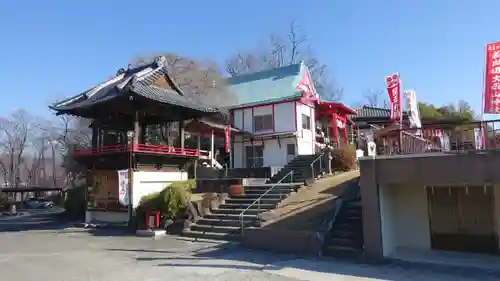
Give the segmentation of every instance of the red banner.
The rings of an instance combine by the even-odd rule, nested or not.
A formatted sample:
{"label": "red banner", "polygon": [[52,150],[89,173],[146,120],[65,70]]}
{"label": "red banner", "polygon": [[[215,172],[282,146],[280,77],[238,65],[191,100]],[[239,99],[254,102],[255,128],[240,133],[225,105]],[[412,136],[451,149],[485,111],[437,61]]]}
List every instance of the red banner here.
{"label": "red banner", "polygon": [[228,125],[229,126],[225,126],[224,130],[225,140],[225,152],[228,153],[230,152],[231,143],[230,136],[230,126]]}
{"label": "red banner", "polygon": [[486,53],[486,62],[485,81],[484,104],[484,113],[496,114],[500,114],[500,42],[487,44]]}
{"label": "red banner", "polygon": [[390,120],[394,120],[398,121],[402,120],[402,102],[401,87],[399,75],[398,73],[395,73],[390,76],[386,76],[387,89],[389,97],[391,107],[390,108]]}

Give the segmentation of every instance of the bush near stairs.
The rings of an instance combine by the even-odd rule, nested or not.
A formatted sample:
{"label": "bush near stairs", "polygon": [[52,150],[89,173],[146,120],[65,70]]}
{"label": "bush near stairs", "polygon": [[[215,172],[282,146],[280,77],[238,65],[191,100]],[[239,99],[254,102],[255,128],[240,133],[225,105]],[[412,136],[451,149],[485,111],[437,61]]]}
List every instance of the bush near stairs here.
{"label": "bush near stairs", "polygon": [[348,171],[356,168],[356,148],[352,145],[343,145],[342,147],[336,148],[332,150],[332,169],[337,170],[344,171]]}

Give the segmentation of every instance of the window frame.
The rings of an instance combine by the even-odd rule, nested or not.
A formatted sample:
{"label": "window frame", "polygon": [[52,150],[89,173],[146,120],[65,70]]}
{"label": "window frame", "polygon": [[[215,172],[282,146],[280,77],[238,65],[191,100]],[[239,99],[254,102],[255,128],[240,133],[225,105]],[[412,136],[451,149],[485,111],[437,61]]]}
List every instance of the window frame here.
{"label": "window frame", "polygon": [[311,130],[311,117],[303,113],[301,115],[301,128],[304,130]]}
{"label": "window frame", "polygon": [[[257,146],[245,146],[245,164],[246,168],[259,168],[264,166],[264,145],[259,145]],[[251,153],[248,152],[251,151]]]}
{"label": "window frame", "polygon": [[[272,113],[268,114],[260,115],[253,116],[253,126],[254,132],[266,132],[273,131],[274,127],[274,118]],[[259,120],[259,122],[255,121]],[[256,125],[259,124],[259,126]]]}

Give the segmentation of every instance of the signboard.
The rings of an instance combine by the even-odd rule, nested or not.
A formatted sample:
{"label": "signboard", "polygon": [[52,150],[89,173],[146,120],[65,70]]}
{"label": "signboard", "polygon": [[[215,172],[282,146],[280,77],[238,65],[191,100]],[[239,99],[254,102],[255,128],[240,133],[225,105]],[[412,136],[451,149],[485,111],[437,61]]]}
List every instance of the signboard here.
{"label": "signboard", "polygon": [[230,130],[230,126],[228,125],[224,127],[225,143],[225,152],[228,153],[230,152],[231,146]]}
{"label": "signboard", "polygon": [[395,73],[386,77],[387,89],[389,97],[390,103],[390,120],[398,121],[402,121],[402,108],[401,87],[400,78],[398,73]]}
{"label": "signboard", "polygon": [[118,192],[120,205],[121,204],[125,206],[128,206],[129,202],[129,196],[128,192],[129,188],[129,183],[130,179],[129,178],[129,172],[128,168],[123,170],[118,170]]}
{"label": "signboard", "polygon": [[476,150],[480,150],[483,149],[483,138],[482,129],[480,128],[474,128],[475,147]]}
{"label": "signboard", "polygon": [[410,127],[413,128],[422,128],[421,124],[420,115],[418,104],[416,97],[416,93],[414,90],[410,90],[405,92],[405,96],[407,101],[408,115],[410,123]]}
{"label": "signboard", "polygon": [[500,42],[487,44],[486,53],[486,62],[484,100],[484,113],[495,114],[500,114]]}

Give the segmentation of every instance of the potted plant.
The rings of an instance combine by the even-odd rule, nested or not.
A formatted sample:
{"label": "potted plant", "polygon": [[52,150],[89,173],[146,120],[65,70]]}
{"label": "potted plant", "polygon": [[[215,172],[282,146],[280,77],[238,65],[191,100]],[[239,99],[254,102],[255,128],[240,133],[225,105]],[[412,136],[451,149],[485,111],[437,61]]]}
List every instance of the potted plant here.
{"label": "potted plant", "polygon": [[234,184],[230,186],[229,191],[229,195],[230,197],[234,197],[241,196],[245,194],[243,185],[239,184]]}

